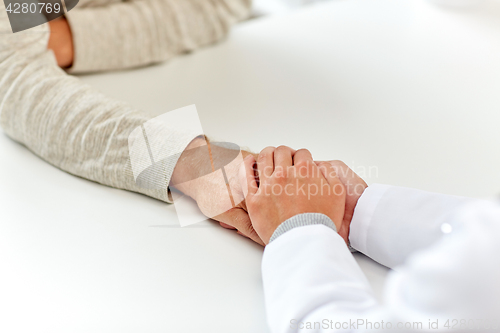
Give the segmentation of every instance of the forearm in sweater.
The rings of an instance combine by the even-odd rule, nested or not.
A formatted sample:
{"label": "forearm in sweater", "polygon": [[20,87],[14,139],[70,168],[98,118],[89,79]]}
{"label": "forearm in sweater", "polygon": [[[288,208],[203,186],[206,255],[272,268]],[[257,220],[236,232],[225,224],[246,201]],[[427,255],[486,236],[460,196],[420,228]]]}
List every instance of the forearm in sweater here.
{"label": "forearm in sweater", "polygon": [[[0,124],[7,135],[26,146],[36,154],[53,165],[72,174],[103,184],[114,187],[142,193],[164,201],[168,201],[167,189],[146,189],[136,185],[132,171],[129,154],[128,142],[129,134],[150,119],[146,114],[129,106],[125,103],[108,98],[76,78],[68,75],[58,67],[52,52],[47,50],[48,28],[46,24],[26,31],[12,34],[3,3],[0,3]],[[175,152],[182,151],[191,141],[195,135],[190,133],[169,138],[168,145]],[[167,185],[172,174],[176,162],[173,158],[160,169]]]}
{"label": "forearm in sweater", "polygon": [[68,13],[67,18],[72,31],[75,54],[73,64],[69,71],[73,73],[112,70],[142,66],[167,60],[181,53],[191,51],[218,41],[226,35],[230,27],[236,22],[248,16],[250,12],[251,0],[143,0],[113,3],[105,6],[78,7]]}

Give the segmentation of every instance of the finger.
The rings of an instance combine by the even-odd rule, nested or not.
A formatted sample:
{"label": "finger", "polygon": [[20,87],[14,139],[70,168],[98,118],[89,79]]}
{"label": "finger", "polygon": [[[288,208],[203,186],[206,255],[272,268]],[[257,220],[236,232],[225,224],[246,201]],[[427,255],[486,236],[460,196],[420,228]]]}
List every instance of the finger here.
{"label": "finger", "polygon": [[[328,162],[336,169],[339,177],[346,187],[352,186],[353,187],[360,186],[363,190],[368,186],[364,180],[360,177],[350,168],[343,162],[339,160],[333,160]],[[359,190],[355,191],[354,187],[352,192],[358,192]]]}
{"label": "finger", "polygon": [[275,147],[268,147],[263,149],[259,155],[257,160],[258,176],[261,184],[266,182],[272,175],[274,171],[274,155]]}
{"label": "finger", "polygon": [[239,180],[245,199],[249,196],[254,195],[258,189],[258,185],[256,180],[255,169],[255,163],[256,163],[255,159],[252,155],[248,155],[244,160],[240,167],[239,172]]}
{"label": "finger", "polygon": [[232,226],[222,222],[219,222],[220,226],[226,229],[235,230],[237,229]]}
{"label": "finger", "polygon": [[333,189],[335,194],[340,195],[344,193],[344,186],[339,177],[338,176],[336,169],[328,162],[322,162],[319,164],[319,168],[323,177],[326,179],[329,184]]}
{"label": "finger", "polygon": [[263,242],[257,234],[254,229],[251,222],[248,214],[243,210],[238,208],[234,208],[216,217],[216,221],[217,220],[225,224],[229,224],[238,230],[242,234],[260,245],[264,246]]}
{"label": "finger", "polygon": [[281,146],[277,147],[274,153],[274,159],[275,171],[279,166],[283,169],[285,169],[293,165],[293,156],[295,152],[296,151],[291,148],[286,146]]}
{"label": "finger", "polygon": [[237,234],[246,238],[248,238],[248,237],[239,231],[237,231]]}
{"label": "finger", "polygon": [[300,149],[294,154],[293,161],[294,165],[296,165],[306,163],[313,163],[312,155],[309,150],[305,149]]}

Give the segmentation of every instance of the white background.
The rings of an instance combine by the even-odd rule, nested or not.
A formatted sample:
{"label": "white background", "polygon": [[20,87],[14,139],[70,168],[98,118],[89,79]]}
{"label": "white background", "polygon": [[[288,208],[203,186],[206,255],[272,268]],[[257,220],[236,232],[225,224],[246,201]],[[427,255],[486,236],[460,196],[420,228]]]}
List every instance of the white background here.
{"label": "white background", "polygon": [[[205,132],[215,138],[238,143],[257,151],[268,145],[287,144],[295,148],[309,147],[317,159],[343,159],[359,173],[374,165],[379,173],[366,175],[368,183],[379,182],[453,194],[479,197],[497,194],[500,182],[500,126],[500,10],[497,1],[483,8],[457,10],[436,6],[425,0],[348,0],[327,2],[282,15],[248,21],[235,28],[227,42],[174,60],[167,64],[130,71],[87,76],[81,79],[107,94],[155,115],[196,103]],[[260,273],[261,247],[209,222],[184,229],[178,228],[173,207],[140,195],[101,186],[57,170],[1,134],[0,147],[0,332],[190,332],[225,333],[266,332]],[[358,255],[379,299],[387,270]]]}

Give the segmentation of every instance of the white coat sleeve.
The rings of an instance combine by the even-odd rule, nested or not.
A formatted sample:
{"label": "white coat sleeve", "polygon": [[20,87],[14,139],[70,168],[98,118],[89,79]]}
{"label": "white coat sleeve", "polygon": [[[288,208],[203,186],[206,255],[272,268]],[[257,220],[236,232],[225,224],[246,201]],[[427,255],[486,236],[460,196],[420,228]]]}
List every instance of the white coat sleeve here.
{"label": "white coat sleeve", "polygon": [[350,235],[351,246],[355,249],[387,267],[394,268],[403,263],[408,256],[416,251],[427,247],[439,240],[449,227],[446,222],[450,215],[459,207],[464,204],[475,200],[471,199],[434,193],[408,188],[375,184],[368,187],[360,198],[356,207],[351,224]]}
{"label": "white coat sleeve", "polygon": [[[498,204],[485,201],[472,203],[448,213],[442,221],[449,224],[450,229],[432,244],[424,248],[414,250],[396,272],[392,272],[385,287],[384,302],[380,304],[373,298],[368,282],[348,250],[341,237],[332,229],[324,225],[312,225],[295,228],[283,234],[266,247],[262,266],[266,307],[271,333],[314,332],[401,332],[410,326],[414,331],[433,332],[441,331],[452,332],[463,331],[465,323],[475,332],[498,332],[498,326],[494,321],[500,310],[500,260],[497,255],[500,251],[500,208]],[[421,237],[417,232],[414,237]],[[411,234],[406,239],[411,240]]]}

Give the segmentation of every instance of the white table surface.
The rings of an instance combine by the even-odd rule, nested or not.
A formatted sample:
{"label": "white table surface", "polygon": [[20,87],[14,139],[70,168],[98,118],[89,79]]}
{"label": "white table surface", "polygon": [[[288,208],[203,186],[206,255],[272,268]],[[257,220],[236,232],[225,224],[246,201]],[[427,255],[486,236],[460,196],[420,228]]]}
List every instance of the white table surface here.
{"label": "white table surface", "polygon": [[[157,66],[136,70],[81,77],[85,81],[111,96],[155,114],[196,103],[206,133],[215,138],[234,142],[258,151],[268,145],[286,144],[296,148],[309,147],[317,159],[343,159],[371,183],[379,182],[453,194],[479,197],[496,194],[500,183],[500,111],[500,5],[493,3],[490,8],[462,11],[440,8],[422,0],[347,0],[326,3],[287,15],[250,21],[236,27],[226,42]],[[0,332],[210,332],[224,333],[267,332],[260,275],[261,248],[210,222],[179,229],[173,207],[140,195],[101,186],[66,174],[51,166],[2,134],[0,138]],[[362,255],[356,255],[379,298],[387,270]]]}

